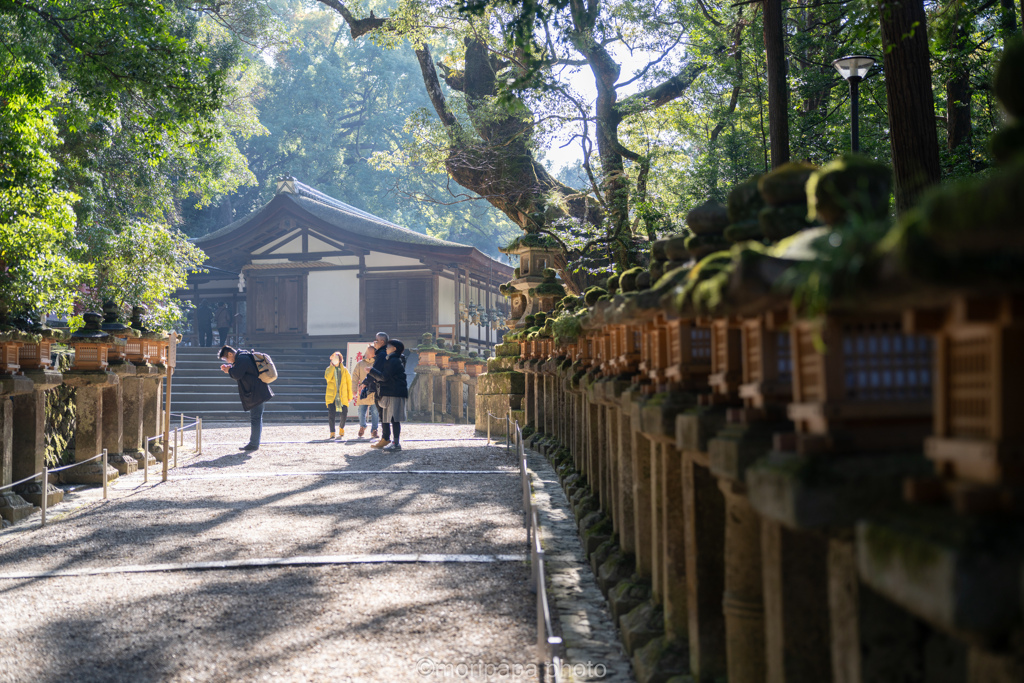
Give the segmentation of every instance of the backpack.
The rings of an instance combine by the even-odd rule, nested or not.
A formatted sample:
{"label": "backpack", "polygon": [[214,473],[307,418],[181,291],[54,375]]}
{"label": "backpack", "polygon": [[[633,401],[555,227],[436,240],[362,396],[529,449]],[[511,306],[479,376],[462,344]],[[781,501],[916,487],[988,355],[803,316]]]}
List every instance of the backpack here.
{"label": "backpack", "polygon": [[259,379],[267,384],[274,382],[278,377],[278,373],[275,365],[269,354],[253,350],[251,352],[254,358],[257,367]]}

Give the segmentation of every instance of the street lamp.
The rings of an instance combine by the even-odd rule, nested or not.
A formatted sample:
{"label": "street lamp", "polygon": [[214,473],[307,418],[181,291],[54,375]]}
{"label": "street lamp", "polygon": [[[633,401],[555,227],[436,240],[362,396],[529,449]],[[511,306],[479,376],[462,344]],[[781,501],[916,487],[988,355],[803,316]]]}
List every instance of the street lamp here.
{"label": "street lamp", "polygon": [[851,112],[851,144],[853,152],[859,152],[859,127],[858,116],[859,104],[858,85],[860,81],[864,79],[871,68],[876,63],[874,58],[863,55],[850,55],[834,60],[832,64],[843,78],[847,80],[850,84]]}

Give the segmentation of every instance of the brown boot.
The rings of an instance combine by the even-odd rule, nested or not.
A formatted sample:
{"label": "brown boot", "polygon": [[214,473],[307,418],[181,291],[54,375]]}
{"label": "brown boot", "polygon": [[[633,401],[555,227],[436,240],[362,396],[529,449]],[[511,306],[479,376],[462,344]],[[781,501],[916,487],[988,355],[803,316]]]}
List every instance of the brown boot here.
{"label": "brown boot", "polygon": [[364,436],[365,432],[365,426],[360,426],[358,433],[358,438],[362,438]]}
{"label": "brown boot", "polygon": [[386,446],[390,444],[390,441],[382,438],[380,440],[372,445],[371,448],[378,449],[382,449]]}
{"label": "brown boot", "polygon": [[372,430],[370,435],[371,439],[379,439],[379,434],[377,430]]}

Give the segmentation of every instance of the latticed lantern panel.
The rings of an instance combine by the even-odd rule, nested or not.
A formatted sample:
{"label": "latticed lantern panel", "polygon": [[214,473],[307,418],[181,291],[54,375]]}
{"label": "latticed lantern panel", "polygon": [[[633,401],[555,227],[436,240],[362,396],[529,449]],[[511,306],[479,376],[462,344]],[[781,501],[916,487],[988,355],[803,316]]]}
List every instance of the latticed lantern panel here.
{"label": "latticed lantern panel", "polygon": [[25,344],[19,351],[19,363],[23,369],[47,369],[52,365],[51,356],[52,341],[44,340],[37,344]]}

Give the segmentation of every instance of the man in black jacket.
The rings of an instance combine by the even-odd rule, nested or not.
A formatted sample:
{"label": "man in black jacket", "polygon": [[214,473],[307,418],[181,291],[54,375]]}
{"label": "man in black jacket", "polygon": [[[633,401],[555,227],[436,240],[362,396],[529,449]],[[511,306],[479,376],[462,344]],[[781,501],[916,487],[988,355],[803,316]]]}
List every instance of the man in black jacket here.
{"label": "man in black jacket", "polygon": [[255,451],[259,449],[262,429],[262,419],[266,402],[274,396],[268,384],[261,380],[254,356],[250,351],[238,350],[226,345],[219,351],[219,358],[225,361],[221,366],[221,370],[237,381],[242,408],[250,413],[251,431],[249,443],[242,447],[242,451]]}
{"label": "man in black jacket", "polygon": [[[382,439],[370,447],[390,451],[399,451],[403,449],[400,443],[401,425],[407,418],[406,404],[408,397],[405,363],[402,356],[404,352],[404,344],[396,339],[391,339],[387,342],[385,360],[379,370],[376,364],[369,370],[369,375],[378,381],[377,402],[381,415]],[[395,436],[392,441],[392,431]]]}

